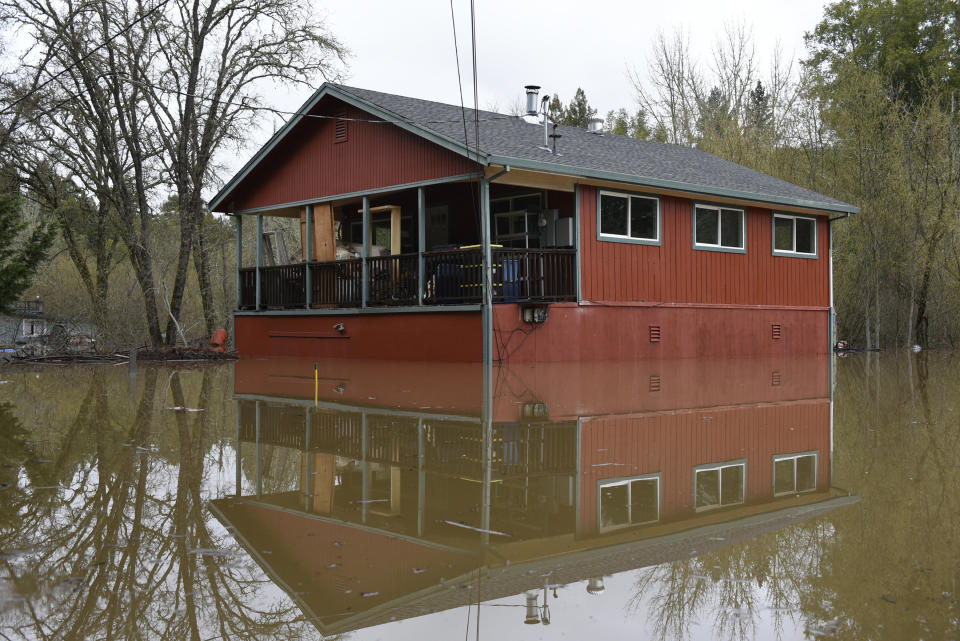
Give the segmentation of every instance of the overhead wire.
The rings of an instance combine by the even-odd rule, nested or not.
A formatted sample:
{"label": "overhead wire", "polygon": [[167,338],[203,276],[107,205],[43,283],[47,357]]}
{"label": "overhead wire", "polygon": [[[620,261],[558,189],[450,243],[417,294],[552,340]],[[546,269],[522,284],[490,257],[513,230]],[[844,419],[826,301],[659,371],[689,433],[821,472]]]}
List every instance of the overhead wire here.
{"label": "overhead wire", "polygon": [[0,112],[0,116],[7,115],[13,113],[12,109],[25,100],[35,95],[42,89],[86,60],[99,50],[105,47],[119,37],[125,34],[138,24],[164,8],[171,0],[162,0],[158,5],[133,21],[76,60],[69,64],[49,78],[35,86],[32,90],[20,97],[10,103],[4,111]]}

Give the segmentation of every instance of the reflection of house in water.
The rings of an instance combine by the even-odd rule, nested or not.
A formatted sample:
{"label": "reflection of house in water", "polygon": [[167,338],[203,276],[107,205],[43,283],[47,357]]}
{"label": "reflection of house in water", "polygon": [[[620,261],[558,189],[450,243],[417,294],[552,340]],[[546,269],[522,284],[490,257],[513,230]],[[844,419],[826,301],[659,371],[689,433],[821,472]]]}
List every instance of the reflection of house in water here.
{"label": "reflection of house in water", "polygon": [[458,366],[377,378],[372,363],[326,364],[315,405],[312,365],[243,360],[235,365],[240,450],[237,473],[238,497],[214,501],[216,511],[267,570],[296,600],[324,633],[336,633],[476,602],[525,592],[681,558],[786,526],[838,504],[830,486],[831,408],[827,360],[749,361],[635,363],[601,367],[574,364],[501,371],[489,424],[465,395],[430,395],[430,389],[477,390],[478,369]]}

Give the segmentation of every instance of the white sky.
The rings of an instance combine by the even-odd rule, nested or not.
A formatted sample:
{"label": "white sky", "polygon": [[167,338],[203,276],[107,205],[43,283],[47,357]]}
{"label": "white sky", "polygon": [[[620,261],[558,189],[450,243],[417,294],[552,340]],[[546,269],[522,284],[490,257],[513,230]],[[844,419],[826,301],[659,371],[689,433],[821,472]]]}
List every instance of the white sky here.
{"label": "white sky", "polygon": [[[562,2],[518,2],[510,0],[475,0],[480,108],[496,104],[505,110],[521,96],[525,84],[538,84],[568,102],[577,88],[582,87],[591,103],[603,112],[621,106],[634,107],[633,92],[625,72],[628,66],[645,69],[647,56],[658,31],[686,30],[695,55],[705,59],[727,22],[743,22],[753,33],[757,54],[763,62],[779,41],[786,56],[803,54],[803,35],[819,22],[825,3],[818,0],[775,1],[769,0],[674,0],[667,2],[632,2],[621,0],[591,0],[566,8]],[[352,52],[346,83],[365,88],[452,103],[459,101],[449,0],[356,0],[318,5],[326,15],[328,27]],[[468,106],[472,103],[469,0],[454,0],[465,96]],[[283,100],[297,107],[310,93],[301,90]]]}
{"label": "white sky", "polygon": [[[742,23],[752,32],[762,75],[766,75],[770,55],[779,42],[784,56],[795,59],[804,55],[803,35],[817,24],[827,3],[820,0],[777,1],[773,0],[686,0],[635,2],[624,0],[591,0],[567,6],[562,2],[519,2],[511,0],[475,0],[476,16],[479,101],[481,109],[497,106],[505,112],[522,97],[524,84],[538,84],[567,103],[581,86],[591,104],[602,113],[618,107],[635,108],[633,89],[627,77],[627,67],[635,67],[644,74],[652,44],[659,30],[669,34],[681,27],[689,37],[693,54],[705,62],[726,23]],[[327,26],[352,52],[344,82],[354,86],[454,104],[460,103],[449,0],[349,0],[315,4],[326,16]],[[470,46],[469,0],[454,0],[465,104],[473,104]],[[269,123],[249,138],[248,149],[227,161],[226,179],[265,142],[280,123]],[[308,88],[295,91],[280,90],[264,99],[271,107],[293,111],[312,93]]]}

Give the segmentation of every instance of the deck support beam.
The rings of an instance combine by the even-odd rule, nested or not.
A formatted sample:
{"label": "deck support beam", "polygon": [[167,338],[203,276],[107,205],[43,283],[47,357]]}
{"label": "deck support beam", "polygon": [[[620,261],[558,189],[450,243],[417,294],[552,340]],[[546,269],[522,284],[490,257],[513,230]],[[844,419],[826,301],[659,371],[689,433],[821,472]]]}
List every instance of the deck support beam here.
{"label": "deck support beam", "polygon": [[305,208],[306,245],[305,268],[305,305],[306,309],[310,309],[312,305],[312,277],[310,265],[314,258],[314,250],[313,246],[314,232],[313,228],[314,224],[313,218],[314,214],[314,210],[313,205],[308,204]]}
{"label": "deck support beam", "polygon": [[370,205],[368,196],[363,196],[362,203],[362,235],[363,237],[361,255],[362,259],[362,307],[367,308],[369,299],[369,278],[370,274],[368,261],[370,254],[371,245],[370,240],[371,223],[370,216]]}
{"label": "deck support beam", "polygon": [[257,311],[261,311],[261,271],[263,264],[263,214],[257,214],[256,260],[256,278],[255,307]]}
{"label": "deck support beam", "polygon": [[424,294],[425,264],[423,255],[425,251],[426,238],[425,192],[423,186],[417,188],[418,216],[418,291],[417,304],[422,306]]}
{"label": "deck support beam", "polygon": [[240,271],[243,264],[243,236],[242,229],[243,217],[239,215],[235,216],[236,234],[236,309],[240,309],[242,302],[242,285],[240,275]]}
{"label": "deck support beam", "polygon": [[579,183],[574,185],[574,234],[575,260],[575,276],[576,298],[577,302],[582,302],[581,277],[581,244],[580,239],[581,235],[580,231],[581,217],[581,192]]}

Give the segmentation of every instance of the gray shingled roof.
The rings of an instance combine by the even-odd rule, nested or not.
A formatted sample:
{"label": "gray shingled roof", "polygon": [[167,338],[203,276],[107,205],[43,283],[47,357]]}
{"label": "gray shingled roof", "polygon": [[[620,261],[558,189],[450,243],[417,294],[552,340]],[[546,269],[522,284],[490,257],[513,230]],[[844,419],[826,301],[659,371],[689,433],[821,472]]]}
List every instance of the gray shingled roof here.
{"label": "gray shingled roof", "polygon": [[667,189],[702,195],[706,200],[713,196],[832,212],[858,213],[857,207],[692,148],[608,134],[596,135],[575,127],[560,126],[556,155],[544,149],[543,126],[526,122],[523,118],[486,111],[479,111],[479,155],[477,151],[473,109],[466,109],[466,134],[464,130],[463,112],[458,106],[330,83],[325,83],[220,191],[210,202],[211,209],[218,211],[226,198],[293,127],[327,95],[353,104],[378,118],[386,120],[484,164],[555,173],[630,184],[639,189],[648,188]]}
{"label": "gray shingled roof", "polygon": [[[543,149],[543,126],[526,122],[523,118],[480,110],[480,151],[493,164],[508,164],[507,159],[515,160],[514,166],[599,178],[601,174],[618,175],[639,185],[673,188],[708,194],[737,196],[754,200],[847,212],[860,211],[855,206],[748,168],[693,148],[636,139],[611,134],[597,135],[575,127],[559,126],[556,131],[562,135],[557,144],[558,156]],[[332,85],[343,92],[395,114],[398,118],[462,145],[465,137],[461,110],[459,106],[340,85]],[[476,149],[472,108],[466,110],[469,148]]]}

